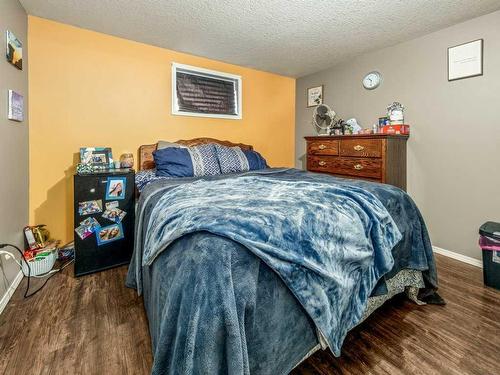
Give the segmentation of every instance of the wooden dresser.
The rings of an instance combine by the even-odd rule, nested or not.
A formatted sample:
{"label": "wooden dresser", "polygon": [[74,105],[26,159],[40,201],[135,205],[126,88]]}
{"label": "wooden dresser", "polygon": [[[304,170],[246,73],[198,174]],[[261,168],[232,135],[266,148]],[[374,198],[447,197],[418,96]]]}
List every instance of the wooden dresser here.
{"label": "wooden dresser", "polygon": [[342,177],[362,179],[390,184],[406,190],[406,143],[409,136],[401,135],[353,135],[349,136],[317,136],[305,137],[307,144],[307,171],[326,173]]}

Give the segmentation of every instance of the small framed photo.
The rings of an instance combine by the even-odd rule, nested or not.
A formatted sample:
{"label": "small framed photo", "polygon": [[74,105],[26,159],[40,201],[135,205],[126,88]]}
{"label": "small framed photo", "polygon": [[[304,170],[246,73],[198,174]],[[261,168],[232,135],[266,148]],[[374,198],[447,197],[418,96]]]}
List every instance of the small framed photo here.
{"label": "small framed photo", "polygon": [[93,217],[89,217],[81,222],[80,221],[80,226],[88,227],[91,232],[95,232],[98,227],[100,227],[100,225],[98,221]]}
{"label": "small framed photo", "polygon": [[102,215],[102,217],[103,217],[114,222],[118,223],[122,221],[126,214],[126,212],[118,208],[109,208],[111,209],[106,209]]}
{"label": "small framed photo", "polygon": [[105,227],[102,227],[97,230],[97,242],[98,246],[100,246],[120,239],[124,238],[123,229],[121,222],[117,224],[113,224]]}
{"label": "small framed photo", "polygon": [[112,157],[112,153],[111,148],[99,147],[88,147],[84,148],[80,148],[80,163],[90,165],[97,169],[103,169],[109,167],[111,163]]}
{"label": "small framed photo", "polygon": [[105,204],[106,210],[112,210],[110,209],[118,208],[119,206],[119,202],[117,201],[109,201],[111,202],[106,202]]}
{"label": "small framed photo", "polygon": [[448,48],[448,81],[452,81],[467,78],[483,75],[483,39],[476,40]]}
{"label": "small framed photo", "polygon": [[23,68],[22,63],[23,63],[22,58],[23,57],[22,44],[17,38],[11,31],[7,30],[6,33],[6,44],[7,48],[6,51],[6,55],[7,61],[16,67],[20,70]]}
{"label": "small framed photo", "polygon": [[8,90],[8,119],[13,121],[22,122],[24,119],[24,100],[23,96],[12,90]]}
{"label": "small framed photo", "polygon": [[88,215],[102,212],[102,200],[98,199],[100,200],[95,200],[79,202],[78,205],[78,211],[80,216]]}
{"label": "small framed photo", "polygon": [[126,183],[126,177],[108,177],[107,181],[106,190],[106,200],[118,200],[125,199]]}
{"label": "small framed photo", "polygon": [[76,228],[75,227],[75,232],[77,233],[81,240],[83,240],[92,235],[93,233],[92,229],[88,227],[81,225]]}
{"label": "small framed photo", "polygon": [[323,85],[319,86],[313,87],[307,89],[307,107],[313,107],[318,105],[323,104]]}
{"label": "small framed photo", "polygon": [[79,226],[75,228],[75,232],[77,233],[81,240],[83,240],[90,236],[97,231],[100,227],[100,225],[96,219],[92,217],[88,217],[88,218],[81,222]]}

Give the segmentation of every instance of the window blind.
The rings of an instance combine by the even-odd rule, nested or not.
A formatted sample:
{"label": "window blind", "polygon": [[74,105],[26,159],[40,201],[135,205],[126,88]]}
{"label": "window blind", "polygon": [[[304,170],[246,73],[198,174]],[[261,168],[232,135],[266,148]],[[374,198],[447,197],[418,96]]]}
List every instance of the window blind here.
{"label": "window blind", "polygon": [[238,81],[234,79],[227,79],[220,77],[198,74],[195,72],[177,70],[176,75],[176,88],[178,111],[183,112],[222,115],[238,115]]}

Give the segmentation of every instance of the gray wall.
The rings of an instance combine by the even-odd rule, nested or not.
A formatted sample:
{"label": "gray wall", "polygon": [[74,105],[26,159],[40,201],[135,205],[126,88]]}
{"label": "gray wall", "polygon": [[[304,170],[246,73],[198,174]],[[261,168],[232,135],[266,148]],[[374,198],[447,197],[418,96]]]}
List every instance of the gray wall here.
{"label": "gray wall", "polygon": [[[434,245],[458,253],[479,259],[481,254],[477,244],[479,226],[486,220],[500,221],[500,12],[495,12],[395,46],[365,54],[321,72],[298,79],[296,86],[296,165],[301,169],[305,146],[303,137],[314,133],[311,123],[312,111],[306,107],[306,87],[323,84],[325,103],[331,106],[343,119],[354,117],[365,127],[370,127],[385,111],[386,106],[396,100],[406,105],[405,122],[411,125],[411,134],[408,144],[408,191],[418,205],[426,221]],[[484,39],[484,76],[447,82],[447,48],[480,38]],[[373,70],[381,71],[384,80],[379,88],[373,91],[364,90],[361,83],[364,74]]]}
{"label": "gray wall", "polygon": [[[0,243],[12,243],[23,247],[23,236],[22,229],[28,222],[28,123],[27,119],[28,79],[27,56],[27,16],[25,10],[17,0],[0,0],[0,31],[1,35],[0,78]],[[11,30],[23,44],[23,70],[21,71],[7,62],[5,58],[6,43],[5,33],[7,29]],[[7,93],[10,88],[25,96],[25,121],[20,123],[7,120]],[[18,273],[19,268],[14,262],[5,260],[4,256],[0,256],[0,299],[3,297],[11,282]]]}

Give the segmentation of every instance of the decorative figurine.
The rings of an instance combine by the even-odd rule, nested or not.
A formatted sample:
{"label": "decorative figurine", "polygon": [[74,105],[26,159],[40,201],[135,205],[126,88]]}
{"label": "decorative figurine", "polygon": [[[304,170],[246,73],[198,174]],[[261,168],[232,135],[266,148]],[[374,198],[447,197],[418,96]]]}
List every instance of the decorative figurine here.
{"label": "decorative figurine", "polygon": [[346,124],[346,129],[349,134],[358,134],[362,129],[362,128],[357,122],[356,118],[351,118],[345,122]]}
{"label": "decorative figurine", "polygon": [[329,127],[329,135],[345,135],[346,125],[346,124],[343,119],[338,119],[335,123]]}

